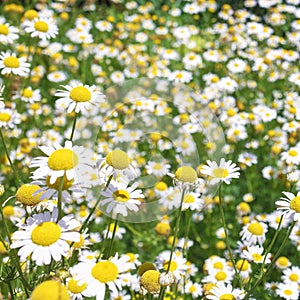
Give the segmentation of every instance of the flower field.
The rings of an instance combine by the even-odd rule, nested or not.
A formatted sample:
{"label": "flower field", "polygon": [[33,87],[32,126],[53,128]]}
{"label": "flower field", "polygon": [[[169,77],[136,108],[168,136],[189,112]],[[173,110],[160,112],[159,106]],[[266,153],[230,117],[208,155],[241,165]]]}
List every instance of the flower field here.
{"label": "flower field", "polygon": [[138,1],[114,0],[105,2],[68,0],[60,1],[1,1],[0,8],[0,299],[31,300],[107,299],[111,300],[148,299],[268,300],[275,299],[296,300],[300,298],[300,64],[300,0],[255,0],[233,1],[200,0]]}

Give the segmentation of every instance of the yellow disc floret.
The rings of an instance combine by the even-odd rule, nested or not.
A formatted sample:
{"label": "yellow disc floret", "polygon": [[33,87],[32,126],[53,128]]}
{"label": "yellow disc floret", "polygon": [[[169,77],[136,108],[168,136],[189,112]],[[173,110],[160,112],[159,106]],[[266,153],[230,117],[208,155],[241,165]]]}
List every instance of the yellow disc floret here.
{"label": "yellow disc floret", "polygon": [[291,200],[290,204],[290,208],[297,212],[298,213],[300,213],[300,196],[297,196]]}
{"label": "yellow disc floret", "polygon": [[258,236],[262,236],[264,233],[264,229],[262,225],[258,222],[254,222],[249,225],[248,230],[251,234]]}
{"label": "yellow disc floret", "polygon": [[61,283],[57,281],[52,280],[48,280],[43,282],[36,287],[32,293],[30,299],[33,300],[70,300],[70,296],[69,295],[66,287]]}
{"label": "yellow disc floret", "polygon": [[48,24],[44,21],[39,20],[41,21],[36,21],[34,25],[34,28],[38,31],[43,32],[47,32],[49,28]]}
{"label": "yellow disc floret", "polygon": [[178,168],[175,173],[175,178],[180,181],[187,183],[195,183],[197,180],[197,174],[196,172],[192,167],[188,166],[185,166]]}
{"label": "yellow disc floret", "polygon": [[91,97],[92,95],[89,89],[85,87],[81,86],[80,86],[73,88],[70,92],[70,97],[73,101],[78,102],[87,102],[91,100]]}
{"label": "yellow disc floret", "polygon": [[56,242],[61,236],[61,231],[60,226],[53,222],[44,222],[39,224],[32,230],[31,236],[32,242],[38,245],[43,246],[48,246]]}
{"label": "yellow disc floret", "polygon": [[214,177],[219,178],[226,178],[228,175],[229,174],[227,170],[223,168],[218,168],[214,169],[212,173]]}
{"label": "yellow disc floret", "polygon": [[6,67],[11,68],[18,68],[20,65],[19,59],[13,56],[8,56],[10,57],[5,58],[3,62]]}
{"label": "yellow disc floret", "polygon": [[113,167],[114,168],[120,170],[126,169],[129,165],[129,160],[128,156],[124,151],[117,149],[108,153],[106,157],[106,163]]}
{"label": "yellow disc floret", "polygon": [[116,201],[123,203],[128,202],[126,201],[130,200],[130,194],[125,190],[116,190],[113,194],[113,199]]}
{"label": "yellow disc floret", "polygon": [[159,272],[155,270],[148,270],[150,271],[146,271],[141,277],[140,282],[141,287],[145,289],[148,293],[153,294],[158,294],[160,290],[160,286],[161,286],[159,282],[160,272]]}
{"label": "yellow disc floret", "polygon": [[78,281],[73,278],[71,278],[68,283],[67,287],[69,291],[75,294],[76,294],[80,293],[86,289],[87,284],[85,283],[84,283],[80,285],[79,286]]}
{"label": "yellow disc floret", "polygon": [[9,30],[8,26],[4,24],[0,24],[0,34],[3,35],[8,35],[9,34]]}
{"label": "yellow disc floret", "polygon": [[105,283],[113,281],[118,277],[119,272],[117,266],[113,263],[109,261],[103,261],[99,262],[93,267],[91,272],[93,277],[99,281],[103,283]]}
{"label": "yellow disc floret", "polygon": [[60,149],[56,150],[49,156],[48,163],[49,168],[53,170],[69,170],[74,168],[78,163],[78,157],[72,150],[63,148],[64,149]]}
{"label": "yellow disc floret", "polygon": [[234,296],[231,294],[224,294],[220,296],[219,299],[220,300],[236,300],[235,296]]}
{"label": "yellow disc floret", "polygon": [[17,190],[16,197],[17,201],[21,202],[22,204],[30,206],[34,206],[41,202],[40,198],[43,193],[44,192],[42,192],[35,194],[40,188],[40,186],[39,185],[31,184],[24,184]]}

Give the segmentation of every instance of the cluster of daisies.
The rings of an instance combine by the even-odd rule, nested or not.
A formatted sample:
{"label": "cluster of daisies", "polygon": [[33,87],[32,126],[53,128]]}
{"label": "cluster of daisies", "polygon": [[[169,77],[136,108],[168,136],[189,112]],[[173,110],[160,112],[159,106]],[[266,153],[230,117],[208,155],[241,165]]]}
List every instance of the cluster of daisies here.
{"label": "cluster of daisies", "polygon": [[300,46],[300,0],[241,0],[237,8],[227,4],[220,6],[216,0],[202,0],[158,3],[120,0],[111,1],[110,6],[100,6],[94,1],[84,1],[81,7],[75,5],[75,0],[64,1],[36,1],[28,7],[12,3],[1,3],[0,30],[0,179],[1,208],[0,249],[0,297],[37,300],[46,299],[178,299],[280,299],[295,300],[299,298],[300,269],[297,260],[300,244],[300,141],[300,70],[298,65]]}

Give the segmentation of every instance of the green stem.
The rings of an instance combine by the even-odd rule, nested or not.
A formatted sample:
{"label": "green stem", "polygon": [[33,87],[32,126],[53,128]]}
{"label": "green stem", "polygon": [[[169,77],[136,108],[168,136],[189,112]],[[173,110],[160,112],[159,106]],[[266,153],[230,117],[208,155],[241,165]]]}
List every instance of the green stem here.
{"label": "green stem", "polygon": [[124,226],[134,234],[137,235],[137,236],[142,238],[143,236],[143,234],[142,234],[136,230],[130,225],[125,223]]}
{"label": "green stem", "polygon": [[[18,257],[15,251],[15,249],[11,249],[8,253],[11,260],[14,264],[17,269],[25,292],[27,297],[29,297],[29,294],[28,289],[29,289],[28,285],[21,268]],[[2,202],[0,205],[0,212],[2,220],[4,225],[4,229],[8,239],[10,245],[12,244],[12,240],[10,234],[3,212],[2,207]],[[2,238],[1,236],[1,240],[2,242]]]}
{"label": "green stem", "polygon": [[239,273],[236,267],[235,260],[230,244],[229,238],[228,235],[228,230],[225,218],[225,213],[224,215],[222,196],[221,190],[222,182],[219,187],[219,208],[221,216],[222,224],[225,234],[225,239],[227,250],[228,250],[230,259],[234,269],[236,276],[237,274],[240,282],[241,284],[241,279],[239,275]]}
{"label": "green stem", "polygon": [[60,219],[61,221],[62,215],[62,191],[64,180],[64,176],[63,176],[61,177],[60,178],[60,179],[58,191],[58,204],[57,202],[58,210],[58,214],[57,223]]}
{"label": "green stem", "polygon": [[116,231],[118,224],[118,216],[119,216],[117,213],[116,218],[114,224],[114,226],[112,236],[110,243],[108,252],[106,256],[108,258],[110,257],[112,249],[115,236]]}
{"label": "green stem", "polygon": [[78,115],[76,112],[75,115],[73,122],[71,134],[70,139],[70,141],[72,141],[74,136],[76,125]]}
{"label": "green stem", "polygon": [[15,299],[13,290],[11,284],[11,282],[6,282],[8,286],[10,295],[12,300],[14,300]]}
{"label": "green stem", "polygon": [[21,183],[20,185],[20,180],[17,172],[14,165],[13,164],[10,157],[9,152],[7,148],[5,143],[3,134],[1,128],[0,131],[0,138],[5,151],[7,157],[12,170],[13,171],[15,180],[18,187],[20,187]]}
{"label": "green stem", "polygon": [[[176,220],[176,224],[175,226],[173,239],[171,249],[170,257],[169,259],[167,268],[166,273],[169,273],[171,265],[173,255],[175,247],[175,245],[179,230],[180,221],[182,213],[182,207],[185,194],[185,189],[182,190],[182,191],[180,204]],[[166,288],[165,286],[161,288],[159,295],[158,300],[163,300]]]}
{"label": "green stem", "polygon": [[294,227],[297,222],[295,221],[293,221],[284,239],[276,253],[273,258],[270,264],[265,272],[264,273],[262,268],[261,271],[257,280],[245,296],[245,300],[249,299],[249,298],[254,290],[262,281],[266,276],[271,269],[275,263],[277,259],[281,253],[292,231]]}
{"label": "green stem", "polygon": [[185,227],[184,244],[183,251],[183,255],[187,260],[188,252],[188,248],[187,246],[188,242],[188,238],[191,224],[192,214],[190,210],[189,209],[186,211],[187,225]]}
{"label": "green stem", "polygon": [[[87,226],[89,221],[92,216],[94,212],[98,206],[101,200],[101,195],[100,195],[96,202],[96,203],[91,210],[88,216],[84,221],[81,227],[79,232],[82,233]],[[104,192],[107,189],[113,177],[113,175],[111,175],[108,180],[104,188]]]}

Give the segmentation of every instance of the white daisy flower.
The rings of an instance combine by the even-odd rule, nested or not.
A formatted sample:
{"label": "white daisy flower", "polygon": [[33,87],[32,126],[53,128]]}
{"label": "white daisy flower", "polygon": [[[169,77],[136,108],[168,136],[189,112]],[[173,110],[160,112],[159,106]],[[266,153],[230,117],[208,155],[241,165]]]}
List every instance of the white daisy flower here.
{"label": "white daisy flower", "polygon": [[287,198],[282,197],[279,199],[282,199],[275,202],[275,203],[277,207],[277,210],[282,210],[282,214],[287,218],[292,217],[294,221],[300,221],[300,190],[295,197],[294,193],[288,192],[283,192],[283,193],[286,197]]}
{"label": "white daisy flower", "polygon": [[14,40],[18,39],[19,36],[18,35],[19,30],[16,27],[12,26],[8,23],[1,22],[0,25],[0,43],[5,44],[3,45],[11,44],[15,41]]}
{"label": "white daisy flower", "polygon": [[31,37],[37,37],[42,40],[47,40],[55,37],[58,33],[58,28],[53,18],[48,18],[42,17],[40,18],[36,18],[30,21],[31,20],[26,20],[23,25],[24,25],[24,29],[26,32],[31,34]]}
{"label": "white daisy flower", "polygon": [[251,223],[245,225],[240,233],[242,239],[244,242],[244,240],[251,245],[258,243],[259,245],[263,244],[266,238],[266,234],[268,226],[264,223],[253,220]]}
{"label": "white daisy flower", "polygon": [[76,172],[85,168],[89,168],[89,166],[93,164],[92,158],[93,156],[93,152],[81,146],[72,146],[72,141],[66,141],[64,147],[62,147],[58,144],[55,144],[54,147],[41,146],[40,149],[48,156],[41,156],[34,158],[29,167],[35,167],[39,168],[35,170],[32,177],[34,180],[39,179],[46,176],[50,176],[50,184],[54,184],[58,178],[66,175],[67,180],[71,180],[75,178]]}
{"label": "white daisy flower", "polygon": [[282,298],[288,300],[298,300],[299,298],[299,293],[298,284],[293,284],[289,282],[290,283],[279,283],[276,290],[276,294]]}
{"label": "white daisy flower", "polygon": [[210,291],[209,295],[205,296],[207,297],[207,299],[215,300],[226,299],[230,299],[235,300],[244,298],[243,297],[243,291],[239,289],[235,288],[233,288],[231,284],[229,284],[227,285],[222,282],[221,283],[217,283]]}
{"label": "white daisy flower", "polygon": [[212,185],[220,182],[221,181],[227,183],[225,184],[230,184],[231,180],[234,178],[239,178],[240,173],[238,172],[240,168],[236,166],[237,165],[230,160],[226,162],[224,158],[221,158],[219,166],[215,161],[213,161],[207,160],[207,165],[201,166],[201,170],[200,168],[201,173],[211,176],[212,178],[210,182]]}
{"label": "white daisy flower", "polygon": [[283,273],[282,278],[283,282],[290,284],[296,284],[294,283],[300,284],[300,268],[297,266],[291,266],[293,267],[283,270]]}
{"label": "white daisy flower", "polygon": [[4,75],[9,74],[18,75],[22,77],[26,76],[29,73],[30,69],[29,70],[30,65],[27,61],[26,63],[26,59],[27,58],[23,57],[18,58],[15,53],[9,52],[11,51],[7,51],[5,52],[1,52],[0,55],[0,64],[1,74]]}
{"label": "white daisy flower", "polygon": [[162,176],[166,175],[169,171],[171,167],[169,164],[158,162],[153,161],[149,161],[145,167],[147,172],[147,174],[153,174],[156,176]]}
{"label": "white daisy flower", "polygon": [[111,176],[115,179],[116,179],[118,175],[125,175],[131,179],[135,178],[137,173],[135,169],[131,163],[130,164],[130,159],[126,152],[123,151],[119,149],[115,149],[108,153],[105,158],[101,158],[97,160],[96,164],[98,169],[98,174],[101,180],[102,178],[105,183],[105,180]]}
{"label": "white daisy flower", "polygon": [[97,90],[95,85],[91,86],[75,83],[77,82],[72,82],[68,85],[62,87],[66,90],[58,90],[54,95],[60,98],[57,101],[58,105],[62,104],[62,103],[68,107],[67,113],[74,111],[77,113],[80,112],[85,113],[89,110],[94,108],[94,110],[98,108],[100,103],[104,102],[105,96]]}
{"label": "white daisy flower", "polygon": [[77,280],[79,285],[82,284],[86,284],[85,294],[89,297],[96,297],[96,300],[101,300],[105,299],[106,289],[107,286],[112,294],[116,294],[122,289],[123,283],[121,277],[121,275],[129,270],[131,265],[132,264],[128,263],[129,257],[125,255],[120,257],[119,258],[117,253],[115,256],[107,260],[100,260],[97,262],[82,262],[74,266],[72,270],[73,275],[75,280]]}
{"label": "white daisy flower", "polygon": [[137,212],[139,210],[138,206],[142,203],[139,199],[145,198],[141,190],[137,189],[138,183],[134,183],[133,185],[129,186],[127,182],[119,182],[113,181],[115,182],[110,183],[107,189],[100,194],[106,198],[101,202],[101,206],[108,204],[106,211],[108,213],[112,213],[113,216],[120,214],[126,217],[128,214],[128,210]]}
{"label": "white daisy flower", "polygon": [[263,256],[264,248],[256,245],[254,246],[250,246],[243,250],[243,255],[247,260],[252,261],[257,264],[262,264],[263,262],[266,264],[272,263],[271,262],[271,253],[264,255]]}
{"label": "white daisy flower", "polygon": [[56,223],[58,216],[58,210],[54,209],[52,213],[48,212],[33,215],[33,217],[28,218],[26,224],[21,225],[19,230],[14,232],[12,238],[13,242],[11,245],[11,249],[20,248],[18,254],[22,262],[26,261],[27,257],[31,254],[31,258],[38,266],[45,265],[49,265],[52,259],[56,261],[60,261],[62,256],[67,257],[70,247],[68,241],[78,242],[80,240],[80,236],[79,232],[71,231],[80,226],[80,222],[77,221],[70,215],[64,217]]}

